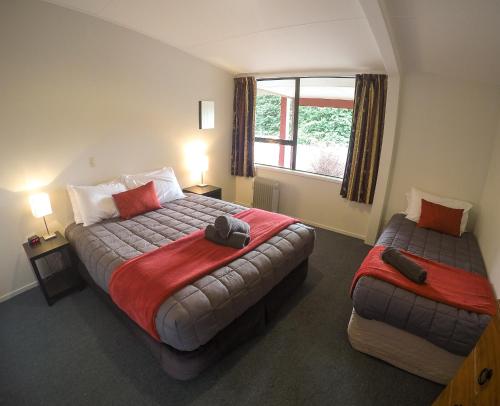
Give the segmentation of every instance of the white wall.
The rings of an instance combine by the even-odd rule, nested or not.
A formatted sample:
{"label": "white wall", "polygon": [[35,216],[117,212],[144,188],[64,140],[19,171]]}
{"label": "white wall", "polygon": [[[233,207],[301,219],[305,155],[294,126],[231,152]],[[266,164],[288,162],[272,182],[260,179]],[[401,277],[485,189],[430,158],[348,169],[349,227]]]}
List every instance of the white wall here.
{"label": "white wall", "polygon": [[[64,187],[67,183],[90,184],[111,178],[120,174],[152,169],[167,164],[174,167],[182,186],[195,183],[186,165],[185,145],[199,137],[207,144],[210,163],[206,181],[222,186],[225,199],[234,200],[234,178],[230,177],[231,126],[233,87],[232,75],[150,38],[85,15],[39,1],[18,0],[0,2],[0,231],[0,298],[32,282],[34,278],[20,245],[28,234],[42,232],[42,220],[32,218],[26,197],[35,189],[50,191],[55,213],[47,218],[53,226],[61,229],[71,220],[71,211]],[[214,100],[216,112],[215,130],[198,131],[198,100]],[[91,157],[95,159],[95,168],[88,165]]]}
{"label": "white wall", "polygon": [[[320,177],[309,176],[288,171],[258,167],[257,175],[280,182],[280,198],[279,211],[285,214],[299,218],[310,224],[363,239],[367,231],[370,206],[347,201],[340,196],[340,190],[341,184],[337,181],[325,180]],[[252,202],[253,190],[253,180],[248,178],[236,177],[236,201],[241,204],[249,206]]]}
{"label": "white wall", "polygon": [[[479,202],[488,167],[490,152],[497,124],[500,95],[497,88],[488,85],[451,79],[441,76],[421,74],[410,74],[402,78],[396,147],[394,153],[394,162],[384,217],[386,221],[395,213],[406,208],[405,194],[412,185],[430,192],[469,201],[477,206]],[[472,211],[477,214],[477,207]],[[474,214],[471,221],[474,222]]]}
{"label": "white wall", "polygon": [[[486,264],[489,276],[495,288],[497,296],[500,300],[500,195],[500,120],[494,145],[492,152],[489,168],[479,206],[479,214],[475,230]],[[497,115],[500,119],[500,108]]]}
{"label": "white wall", "polygon": [[400,101],[396,147],[394,154],[394,162],[384,215],[386,221],[396,212],[403,210],[406,206],[405,193],[412,185],[437,194],[469,201],[474,204],[469,228],[477,235],[489,275],[499,298],[500,292],[500,213],[498,204],[500,197],[500,87],[470,81],[466,82],[435,75],[413,74],[403,77]]}

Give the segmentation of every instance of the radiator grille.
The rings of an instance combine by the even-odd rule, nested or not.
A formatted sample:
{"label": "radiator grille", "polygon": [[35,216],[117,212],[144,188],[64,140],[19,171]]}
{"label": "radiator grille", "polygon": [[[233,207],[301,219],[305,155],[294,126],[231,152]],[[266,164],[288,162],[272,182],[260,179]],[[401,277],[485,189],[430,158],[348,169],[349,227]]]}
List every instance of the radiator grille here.
{"label": "radiator grille", "polygon": [[260,177],[256,177],[254,181],[253,201],[252,206],[258,208],[274,212],[278,212],[279,200],[279,182],[272,180]]}

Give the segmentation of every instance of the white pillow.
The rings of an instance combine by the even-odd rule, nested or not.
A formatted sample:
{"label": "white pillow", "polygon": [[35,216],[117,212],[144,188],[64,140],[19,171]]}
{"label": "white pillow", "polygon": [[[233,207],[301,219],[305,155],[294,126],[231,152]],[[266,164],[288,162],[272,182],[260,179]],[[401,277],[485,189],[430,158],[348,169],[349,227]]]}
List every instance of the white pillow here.
{"label": "white pillow", "polygon": [[117,182],[111,182],[97,185],[95,186],[73,186],[73,192],[76,199],[82,222],[84,226],[88,226],[109,218],[118,217],[119,213],[111,195],[123,192],[127,190],[124,184]]}
{"label": "white pillow", "polygon": [[408,210],[410,203],[410,192],[406,192],[405,195],[406,200],[407,204],[407,206],[405,210],[400,213],[407,215],[408,214]]}
{"label": "white pillow", "polygon": [[73,211],[74,216],[74,220],[76,224],[80,224],[83,223],[77,198],[73,185],[67,185],[67,191],[69,196]]}
{"label": "white pillow", "polygon": [[174,200],[183,198],[185,197],[180,186],[179,185],[172,168],[168,167],[164,167],[164,168],[150,172],[146,172],[133,175],[122,175],[121,179],[128,189],[133,189],[146,184],[152,180],[154,183],[158,199],[160,203],[166,203]]}
{"label": "white pillow", "polygon": [[463,209],[463,213],[460,228],[460,235],[465,232],[468,220],[469,212],[473,207],[470,203],[463,201],[448,198],[424,192],[416,188],[412,187],[409,195],[407,213],[406,218],[413,221],[418,222],[420,218],[421,210],[421,203],[422,199],[437,204],[456,209]]}

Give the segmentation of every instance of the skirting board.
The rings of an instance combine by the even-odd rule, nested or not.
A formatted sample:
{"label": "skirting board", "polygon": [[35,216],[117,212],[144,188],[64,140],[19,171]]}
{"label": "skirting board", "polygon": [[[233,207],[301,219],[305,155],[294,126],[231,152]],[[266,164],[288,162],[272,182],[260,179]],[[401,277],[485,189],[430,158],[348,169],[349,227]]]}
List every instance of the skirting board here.
{"label": "skirting board", "polygon": [[0,296],[0,303],[12,298],[17,295],[22,293],[38,285],[38,281],[34,281],[30,283],[13,291]]}
{"label": "skirting board", "polygon": [[[366,237],[367,236],[355,233],[345,230],[334,227],[329,226],[309,220],[303,218],[299,218],[304,224],[311,225],[311,226],[320,228],[335,232],[340,234],[355,238],[360,239],[364,241]],[[251,207],[248,203],[238,202],[240,201],[234,201],[234,203],[245,207]]]}
{"label": "skirting board", "polygon": [[360,239],[364,241],[366,236],[348,231],[334,227],[329,226],[319,223],[314,222],[306,219],[299,219],[306,224],[316,227],[324,229],[344,235],[355,238]]}

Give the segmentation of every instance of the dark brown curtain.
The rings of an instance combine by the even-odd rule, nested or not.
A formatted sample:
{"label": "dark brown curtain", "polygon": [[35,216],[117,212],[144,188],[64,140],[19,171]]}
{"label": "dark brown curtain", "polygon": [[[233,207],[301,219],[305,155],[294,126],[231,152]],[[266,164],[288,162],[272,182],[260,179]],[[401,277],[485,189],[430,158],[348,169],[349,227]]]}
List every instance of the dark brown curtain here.
{"label": "dark brown curtain", "polygon": [[253,177],[255,172],[254,165],[254,145],[255,123],[256,89],[256,79],[253,77],[234,78],[235,85],[233,107],[233,122],[232,145],[231,170],[231,175]]}
{"label": "dark brown curtain", "polygon": [[356,78],[352,128],[346,165],[341,191],[341,196],[349,200],[363,203],[372,204],[376,186],[382,143],[384,124],[387,87],[387,75],[359,74]]}

